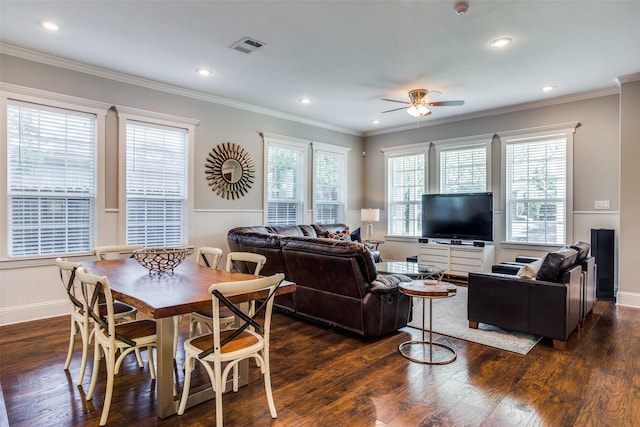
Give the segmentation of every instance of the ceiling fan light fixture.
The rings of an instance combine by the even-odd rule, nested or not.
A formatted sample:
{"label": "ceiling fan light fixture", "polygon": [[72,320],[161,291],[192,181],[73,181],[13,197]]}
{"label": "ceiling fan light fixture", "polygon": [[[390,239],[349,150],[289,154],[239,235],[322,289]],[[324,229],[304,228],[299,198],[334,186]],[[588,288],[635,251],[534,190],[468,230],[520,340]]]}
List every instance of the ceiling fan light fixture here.
{"label": "ceiling fan light fixture", "polygon": [[416,104],[413,105],[407,109],[408,114],[414,117],[423,117],[431,114],[431,110],[425,105],[423,104],[419,104],[415,105]]}

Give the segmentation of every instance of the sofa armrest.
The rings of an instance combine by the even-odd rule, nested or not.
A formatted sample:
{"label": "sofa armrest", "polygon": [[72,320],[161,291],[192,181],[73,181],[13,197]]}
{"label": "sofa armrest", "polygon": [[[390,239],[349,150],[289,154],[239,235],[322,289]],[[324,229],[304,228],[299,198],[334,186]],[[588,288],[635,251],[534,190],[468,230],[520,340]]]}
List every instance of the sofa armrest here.
{"label": "sofa armrest", "polygon": [[517,256],[515,260],[516,262],[521,263],[525,263],[523,264],[534,262],[540,259],[541,258],[536,257],[526,256]]}
{"label": "sofa armrest", "polygon": [[528,327],[527,317],[529,302],[529,296],[528,283],[531,279],[522,279],[517,276],[507,274],[470,272],[468,283],[468,321],[486,323],[508,329],[526,331]]}
{"label": "sofa armrest", "polygon": [[503,263],[496,264],[492,266],[492,273],[498,273],[512,275],[516,275],[519,270],[524,264],[519,262],[501,262]]}

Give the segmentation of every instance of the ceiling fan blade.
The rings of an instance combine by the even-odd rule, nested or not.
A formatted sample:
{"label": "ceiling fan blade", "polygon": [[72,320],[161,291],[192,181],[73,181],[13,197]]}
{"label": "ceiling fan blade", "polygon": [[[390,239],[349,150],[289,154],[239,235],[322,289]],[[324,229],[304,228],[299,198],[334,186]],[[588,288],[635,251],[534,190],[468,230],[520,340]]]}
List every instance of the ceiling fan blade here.
{"label": "ceiling fan blade", "polygon": [[410,104],[409,102],[405,101],[394,100],[392,99],[386,99],[385,98],[381,99],[381,100],[385,101],[401,103],[406,104]]}
{"label": "ceiling fan blade", "polygon": [[383,111],[380,113],[386,113],[395,111],[404,110],[405,110],[409,107],[402,107],[400,108],[399,108]]}
{"label": "ceiling fan blade", "polygon": [[431,106],[457,106],[464,105],[464,101],[462,100],[458,100],[454,101],[447,101],[433,102],[429,102],[428,105]]}

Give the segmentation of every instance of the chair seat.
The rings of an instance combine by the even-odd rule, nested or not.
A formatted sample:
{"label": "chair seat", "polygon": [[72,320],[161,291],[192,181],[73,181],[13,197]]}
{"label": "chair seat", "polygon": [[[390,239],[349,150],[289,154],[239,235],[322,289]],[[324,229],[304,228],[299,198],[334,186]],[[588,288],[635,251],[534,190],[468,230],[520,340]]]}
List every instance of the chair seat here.
{"label": "chair seat", "polygon": [[[116,317],[120,314],[128,313],[132,313],[132,314],[137,312],[137,309],[127,304],[118,301],[114,301],[113,306],[114,310],[114,314]],[[106,315],[106,306],[102,305],[100,307],[100,314],[102,315]]]}
{"label": "chair seat", "polygon": [[[230,317],[234,316],[234,314],[229,308],[225,306],[221,306],[219,311],[220,313],[220,317],[221,319]],[[213,317],[213,313],[211,309],[207,309],[209,310],[203,310],[194,312],[204,317],[211,318]]]}
{"label": "chair seat", "polygon": [[[255,346],[261,347],[263,339],[258,335],[249,331],[245,330],[237,337],[228,343],[222,346],[221,351],[223,355],[243,350],[246,350]],[[213,341],[213,337],[211,333],[193,338],[185,342],[185,348],[191,347],[193,351],[203,351],[212,347]],[[236,330],[227,330],[225,331],[221,331],[220,335],[221,341],[232,334]]]}
{"label": "chair seat", "polygon": [[116,334],[134,341],[139,340],[142,338],[151,338],[155,340],[156,330],[156,322],[151,319],[144,319],[140,320],[116,324]]}

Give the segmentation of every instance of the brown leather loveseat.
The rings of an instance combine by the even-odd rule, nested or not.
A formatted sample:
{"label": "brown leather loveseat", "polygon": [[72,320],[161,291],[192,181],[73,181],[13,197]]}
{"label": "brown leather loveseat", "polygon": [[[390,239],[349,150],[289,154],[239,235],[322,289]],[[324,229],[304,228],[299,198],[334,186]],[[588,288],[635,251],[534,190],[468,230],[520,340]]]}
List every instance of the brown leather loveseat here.
{"label": "brown leather loveseat", "polygon": [[[593,272],[593,257],[587,257],[591,246],[583,242],[578,242],[573,246],[560,249],[549,253],[542,259],[535,261],[536,265],[521,262],[511,263],[504,263],[494,266],[492,273],[469,273],[468,292],[468,314],[469,326],[477,328],[478,323],[485,323],[503,328],[551,338],[555,349],[564,349],[568,338],[593,307],[595,290]],[[533,259],[521,258],[517,261],[530,261]],[[533,270],[527,278],[527,269]]]}
{"label": "brown leather loveseat", "polygon": [[267,275],[283,271],[286,279],[296,283],[296,292],[276,297],[275,306],[279,311],[368,338],[383,336],[407,325],[410,314],[410,298],[399,292],[397,287],[398,279],[394,277],[378,276],[370,250],[361,243],[325,238],[325,231],[346,230],[345,224],[320,225],[315,224],[288,226],[259,226],[234,228],[228,232],[227,239],[230,250],[258,253],[266,256],[267,261],[260,274]]}

